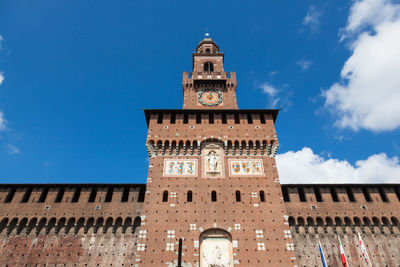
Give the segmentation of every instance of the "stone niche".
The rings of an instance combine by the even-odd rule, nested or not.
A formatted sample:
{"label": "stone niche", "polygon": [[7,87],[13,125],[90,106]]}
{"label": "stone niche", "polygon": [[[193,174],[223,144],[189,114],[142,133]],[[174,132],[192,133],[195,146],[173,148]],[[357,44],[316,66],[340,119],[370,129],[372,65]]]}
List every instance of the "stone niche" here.
{"label": "stone niche", "polygon": [[203,178],[224,178],[224,167],[223,148],[223,144],[220,142],[206,142],[202,144],[202,162]]}

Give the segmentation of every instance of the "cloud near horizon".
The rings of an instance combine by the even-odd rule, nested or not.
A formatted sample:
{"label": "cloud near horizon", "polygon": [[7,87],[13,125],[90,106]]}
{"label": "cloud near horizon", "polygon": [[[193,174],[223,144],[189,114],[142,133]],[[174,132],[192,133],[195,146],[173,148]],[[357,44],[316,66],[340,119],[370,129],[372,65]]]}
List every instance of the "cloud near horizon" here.
{"label": "cloud near horizon", "polygon": [[331,158],[325,159],[324,157],[314,153],[310,147],[304,147],[298,151],[290,151],[276,156],[277,166],[281,182],[285,184],[292,183],[372,183],[398,183],[400,179],[400,162],[398,157],[389,158],[385,153],[373,154],[366,159],[356,161],[354,165],[345,160]]}
{"label": "cloud near horizon", "polygon": [[353,53],[344,64],[340,74],[340,80],[323,93],[326,100],[325,107],[329,108],[337,118],[335,125],[341,128],[349,128],[355,131],[365,129],[376,132],[395,130],[400,127],[400,48],[400,4],[394,4],[390,1],[382,0],[357,0],[351,7],[347,25],[341,32],[343,40],[352,39],[350,48]]}

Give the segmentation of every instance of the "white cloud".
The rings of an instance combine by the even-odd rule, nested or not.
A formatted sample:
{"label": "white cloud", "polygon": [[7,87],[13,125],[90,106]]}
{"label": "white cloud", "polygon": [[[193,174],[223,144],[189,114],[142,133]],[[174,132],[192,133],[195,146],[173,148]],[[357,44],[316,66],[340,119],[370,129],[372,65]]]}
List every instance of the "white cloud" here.
{"label": "white cloud", "polygon": [[8,149],[8,150],[10,154],[18,154],[20,153],[20,149],[14,145],[10,144],[8,144],[4,146]]}
{"label": "white cloud", "polygon": [[277,155],[276,159],[281,182],[284,183],[371,183],[398,183],[400,178],[400,162],[398,157],[388,158],[385,153],[375,154],[364,160],[359,160],[353,165],[346,160],[334,159],[328,159],[316,154],[308,147],[304,147],[301,151],[291,151]]}
{"label": "white cloud", "polygon": [[315,6],[310,6],[305,17],[304,16],[303,25],[310,27],[311,31],[314,32],[318,30],[319,29],[320,21],[320,17],[322,16],[322,12],[318,10],[317,9]]}
{"label": "white cloud", "polygon": [[303,59],[302,60],[296,61],[296,63],[303,71],[306,70],[311,66],[312,62],[313,61]]}
{"label": "white cloud", "polygon": [[[400,6],[384,0],[360,0],[353,3],[346,27],[341,34],[346,37],[353,36],[354,40],[351,44],[352,55],[348,58],[343,67],[340,76],[340,81],[332,85],[323,95],[326,99],[325,106],[331,109],[337,118],[335,125],[341,128],[349,128],[356,130],[361,128],[373,131],[384,131],[393,130],[400,127],[400,48]],[[373,31],[368,31],[369,27]]]}
{"label": "white cloud", "polygon": [[0,86],[4,80],[4,76],[3,72],[0,71]]}
{"label": "white cloud", "polygon": [[1,110],[0,112],[0,131],[6,130],[7,126],[7,121],[4,117],[4,114]]}
{"label": "white cloud", "polygon": [[268,95],[271,108],[272,107],[276,107],[280,100],[279,96],[278,98],[279,89],[276,88],[265,82],[260,85],[259,88],[262,89],[262,92]]}
{"label": "white cloud", "polygon": [[2,41],[4,40],[2,36],[0,34],[0,49],[2,49]]}

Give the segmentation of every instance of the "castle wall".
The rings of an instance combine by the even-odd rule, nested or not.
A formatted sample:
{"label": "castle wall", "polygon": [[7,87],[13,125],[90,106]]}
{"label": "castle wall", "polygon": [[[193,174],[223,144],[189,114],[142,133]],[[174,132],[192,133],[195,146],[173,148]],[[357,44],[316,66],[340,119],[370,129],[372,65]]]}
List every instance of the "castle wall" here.
{"label": "castle wall", "polygon": [[285,202],[286,211],[289,218],[289,223],[295,246],[296,255],[300,266],[320,266],[321,262],[318,246],[318,240],[323,245],[328,266],[341,266],[337,236],[340,235],[350,266],[367,266],[364,262],[358,239],[358,233],[360,233],[367,248],[371,260],[374,266],[400,266],[400,233],[399,229],[400,203],[399,185],[351,185],[282,185],[282,190]]}
{"label": "castle wall", "polygon": [[141,216],[145,185],[97,185],[0,185],[0,266],[134,266],[137,237],[140,232]]}

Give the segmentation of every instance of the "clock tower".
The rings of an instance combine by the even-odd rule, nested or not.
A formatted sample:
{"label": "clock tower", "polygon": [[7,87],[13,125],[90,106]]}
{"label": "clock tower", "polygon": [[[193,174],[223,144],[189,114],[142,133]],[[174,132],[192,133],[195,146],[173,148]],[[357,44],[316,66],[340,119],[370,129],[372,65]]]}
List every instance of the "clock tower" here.
{"label": "clock tower", "polygon": [[136,266],[170,266],[205,267],[218,266],[222,267],[245,266],[296,266],[294,247],[283,200],[282,193],[274,157],[278,148],[275,126],[278,110],[274,109],[258,109],[244,110],[238,109],[236,98],[236,76],[234,72],[227,73],[224,69],[224,54],[220,53],[218,45],[207,36],[198,45],[193,56],[193,69],[191,73],[183,72],[183,90],[184,98],[183,109],[146,109],[145,113],[148,130],[146,145],[149,156],[149,168],[145,200],[142,211],[141,226],[137,239]]}
{"label": "clock tower", "polygon": [[182,81],[184,100],[183,109],[237,109],[236,94],[236,89],[237,85],[236,80],[236,73],[234,72],[227,73],[224,69],[224,53],[220,53],[218,45],[213,40],[207,36],[197,45],[196,52],[192,54],[193,62],[193,69],[190,76],[188,72],[183,72],[183,81]]}

